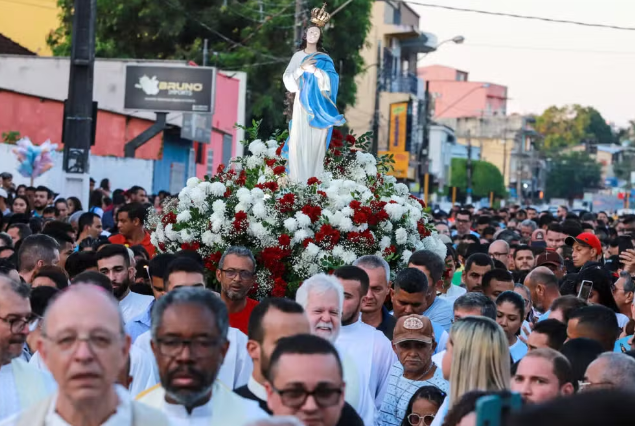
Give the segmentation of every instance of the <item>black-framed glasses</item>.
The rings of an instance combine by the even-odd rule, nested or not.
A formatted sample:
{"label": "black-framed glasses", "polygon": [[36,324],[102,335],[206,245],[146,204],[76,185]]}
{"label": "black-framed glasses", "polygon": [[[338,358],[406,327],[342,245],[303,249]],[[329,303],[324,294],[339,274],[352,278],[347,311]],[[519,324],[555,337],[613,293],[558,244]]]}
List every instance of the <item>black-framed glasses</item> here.
{"label": "black-framed glasses", "polygon": [[290,408],[298,409],[304,405],[308,397],[311,396],[314,398],[315,402],[320,408],[324,408],[332,406],[338,403],[343,392],[341,387],[334,388],[332,387],[324,387],[320,386],[312,391],[309,391],[303,388],[297,388],[282,390],[274,388],[272,389],[280,396],[282,404]]}
{"label": "black-framed glasses", "polygon": [[183,349],[187,346],[190,353],[193,358],[204,358],[210,356],[213,350],[222,344],[223,340],[221,339],[202,338],[190,339],[184,339],[169,337],[156,339],[158,351],[163,355],[169,357],[175,357],[182,353]]}
{"label": "black-framed glasses", "polygon": [[408,415],[407,419],[409,424],[413,426],[418,426],[422,424],[426,426],[430,426],[434,420],[435,416],[434,414],[427,414],[423,416],[420,415],[415,413],[411,413],[413,414]]}
{"label": "black-framed glasses", "polygon": [[221,272],[225,274],[228,278],[232,279],[236,277],[237,275],[239,276],[241,280],[248,280],[253,279],[255,275],[253,272],[245,270],[225,269],[220,269]]}
{"label": "black-framed glasses", "polygon": [[31,323],[39,317],[34,315],[30,315],[26,317],[12,317],[10,314],[6,317],[0,317],[0,320],[8,325],[12,334],[20,334],[26,325]]}

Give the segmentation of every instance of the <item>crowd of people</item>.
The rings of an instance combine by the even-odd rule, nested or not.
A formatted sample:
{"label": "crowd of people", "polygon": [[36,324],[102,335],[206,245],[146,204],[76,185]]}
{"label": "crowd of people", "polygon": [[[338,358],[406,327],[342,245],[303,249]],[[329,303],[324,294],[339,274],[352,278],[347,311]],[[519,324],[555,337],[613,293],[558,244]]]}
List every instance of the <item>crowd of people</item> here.
{"label": "crowd of people", "polygon": [[4,173],[0,197],[0,426],[195,425],[417,426],[497,424],[506,425],[630,424],[623,401],[635,392],[634,322],[635,268],[635,217],[614,217],[603,212],[575,214],[562,205],[555,215],[529,208],[474,209],[471,205],[433,213],[436,227],[448,250],[445,260],[428,250],[414,252],[403,269],[394,272],[380,256],[366,255],[327,274],[316,274],[302,283],[293,299],[281,298],[252,299],[258,265],[250,247],[228,247],[212,275],[197,252],[156,253],[145,226],[148,209],[159,205],[160,196],[150,197],[142,187],[111,191],[107,181],[91,189],[90,204],[85,211],[78,199],[57,194],[45,187],[14,187],[10,175]]}

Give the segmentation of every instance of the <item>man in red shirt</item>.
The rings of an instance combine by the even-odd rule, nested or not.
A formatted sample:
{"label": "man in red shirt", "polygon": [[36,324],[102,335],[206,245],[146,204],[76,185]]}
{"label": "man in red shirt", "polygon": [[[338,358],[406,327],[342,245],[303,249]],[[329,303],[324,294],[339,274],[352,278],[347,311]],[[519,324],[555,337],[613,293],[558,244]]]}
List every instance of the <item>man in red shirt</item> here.
{"label": "man in red shirt", "polygon": [[120,244],[129,247],[136,245],[140,245],[144,247],[149,254],[151,259],[155,254],[155,248],[150,241],[150,234],[145,230],[144,225],[148,211],[139,203],[130,203],[121,207],[117,213],[117,225],[119,233],[110,237],[109,241],[114,244]]}
{"label": "man in red shirt", "polygon": [[228,248],[220,259],[219,266],[216,272],[216,277],[221,285],[221,298],[227,306],[229,315],[229,323],[231,327],[237,328],[247,335],[248,332],[248,325],[250,316],[252,311],[259,302],[247,297],[255,282],[255,259],[250,250],[244,247],[236,246]]}

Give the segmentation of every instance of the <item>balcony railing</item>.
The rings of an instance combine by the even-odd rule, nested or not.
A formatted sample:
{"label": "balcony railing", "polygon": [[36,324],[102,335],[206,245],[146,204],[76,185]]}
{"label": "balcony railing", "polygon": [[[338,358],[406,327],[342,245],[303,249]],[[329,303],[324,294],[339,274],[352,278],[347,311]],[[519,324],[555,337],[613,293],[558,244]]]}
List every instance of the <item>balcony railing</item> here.
{"label": "balcony railing", "polygon": [[408,74],[408,75],[389,78],[385,87],[386,91],[394,93],[409,93],[416,96],[418,95],[419,84],[419,80],[417,76],[413,74]]}

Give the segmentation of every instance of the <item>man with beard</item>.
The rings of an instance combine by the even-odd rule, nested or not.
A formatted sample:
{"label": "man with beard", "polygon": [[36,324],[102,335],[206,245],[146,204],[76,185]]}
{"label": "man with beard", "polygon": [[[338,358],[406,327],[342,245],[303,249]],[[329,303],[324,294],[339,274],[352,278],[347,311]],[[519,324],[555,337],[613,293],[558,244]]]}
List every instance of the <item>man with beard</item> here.
{"label": "man with beard", "polygon": [[141,295],[130,291],[130,285],[133,283],[136,272],[135,268],[131,265],[128,250],[125,246],[117,244],[110,244],[103,247],[97,254],[99,272],[105,275],[111,280],[113,287],[113,294],[119,301],[120,307],[125,324],[133,318],[145,311],[150,303],[155,299],[151,296]]}
{"label": "man with beard", "polygon": [[227,336],[229,327],[227,309],[224,303],[210,291],[203,288],[183,287],[169,292],[157,301],[152,312],[152,350],[157,361],[161,381],[161,385],[150,389],[136,397],[139,401],[161,410],[169,418],[172,425],[188,425],[243,426],[255,420],[269,417],[255,402],[241,397],[231,391],[216,380],[220,368],[229,347]]}
{"label": "man with beard", "polygon": [[258,302],[252,299],[247,297],[255,282],[255,259],[251,251],[244,247],[237,246],[233,246],[226,249],[219,262],[218,268],[216,272],[216,277],[221,285],[221,298],[228,307],[230,326],[237,328],[244,333],[248,333],[248,326],[250,314]]}
{"label": "man with beard", "polygon": [[25,282],[30,283],[38,269],[47,265],[57,266],[60,260],[59,245],[54,239],[47,235],[38,234],[29,236],[23,240],[18,253],[19,274]]}
{"label": "man with beard", "polygon": [[553,302],[561,296],[558,280],[554,273],[548,268],[544,266],[539,266],[530,272],[525,279],[524,284],[531,292],[531,300],[535,309],[541,313],[540,321],[549,318],[549,310]]}
{"label": "man with beard", "polygon": [[[109,237],[109,241],[113,244],[118,244],[130,247],[137,245],[141,245],[148,253],[150,258],[154,257],[156,250],[150,239],[150,233],[146,230],[144,225],[147,215],[147,210],[141,203],[133,203],[122,206],[117,213],[117,228],[120,233]],[[82,232],[81,228],[77,231]]]}
{"label": "man with beard", "polygon": [[[258,402],[261,408],[270,414],[272,413],[267,404],[267,393],[265,388],[266,376],[269,366],[272,353],[280,339],[297,335],[310,333],[310,325],[302,307],[295,302],[284,298],[267,298],[255,307],[249,320],[249,340],[247,348],[254,364],[253,372],[247,385],[235,390],[235,392],[244,397]],[[363,422],[351,406],[346,402],[337,426],[362,426]]]}
{"label": "man with beard", "polygon": [[513,255],[514,267],[514,271],[519,272],[525,272],[529,271],[533,268],[535,259],[534,254],[531,248],[527,245],[520,245],[516,250]]}
{"label": "man with beard", "polygon": [[33,199],[33,203],[34,209],[32,213],[33,217],[43,217],[43,213],[45,208],[49,205],[51,196],[51,191],[47,187],[43,186],[38,186],[35,190],[35,194]]}
{"label": "man with beard", "polygon": [[0,338],[0,421],[26,408],[54,391],[55,385],[51,377],[20,359],[29,331],[29,325],[32,319],[31,307],[29,299],[29,287],[6,276],[0,274]]}

